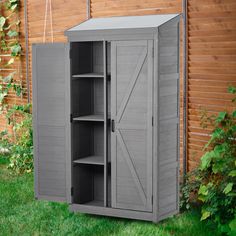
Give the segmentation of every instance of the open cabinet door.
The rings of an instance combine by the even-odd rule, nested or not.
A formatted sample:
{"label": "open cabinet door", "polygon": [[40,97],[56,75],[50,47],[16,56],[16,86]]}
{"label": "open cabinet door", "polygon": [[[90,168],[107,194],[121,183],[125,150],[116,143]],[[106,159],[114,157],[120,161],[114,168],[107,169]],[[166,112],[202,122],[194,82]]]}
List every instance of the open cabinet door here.
{"label": "open cabinet door", "polygon": [[38,199],[43,199],[55,201],[71,201],[70,191],[71,185],[70,168],[70,83],[69,70],[70,66],[69,57],[69,45],[61,43],[54,43],[50,44],[37,44],[33,45],[33,58],[32,62],[33,72],[33,115],[34,147],[35,197]]}
{"label": "open cabinet door", "polygon": [[111,159],[112,189],[112,207],[151,212],[152,210],[152,112],[153,80],[153,40],[141,40],[139,41],[115,41],[111,43],[111,111],[112,126],[111,145]]}

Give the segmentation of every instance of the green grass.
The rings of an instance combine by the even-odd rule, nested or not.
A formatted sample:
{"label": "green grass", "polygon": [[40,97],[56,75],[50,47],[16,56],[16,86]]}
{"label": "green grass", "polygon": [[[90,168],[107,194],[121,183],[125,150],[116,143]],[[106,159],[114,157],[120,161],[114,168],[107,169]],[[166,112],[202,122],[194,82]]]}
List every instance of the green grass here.
{"label": "green grass", "polygon": [[13,236],[21,235],[73,235],[90,236],[94,235],[99,236],[113,235],[126,236],[150,236],[154,235],[163,236],[171,236],[175,235],[188,236],[213,236],[220,235],[214,231],[214,227],[205,223],[199,221],[199,213],[196,211],[185,213],[171,218],[156,224],[146,222],[105,217],[101,217],[83,214],[76,214],[69,212],[67,204],[49,202],[47,201],[38,201],[34,200],[33,187],[33,174],[27,174],[20,176],[16,176],[10,173],[6,166],[6,161],[0,158],[0,236],[15,235]]}

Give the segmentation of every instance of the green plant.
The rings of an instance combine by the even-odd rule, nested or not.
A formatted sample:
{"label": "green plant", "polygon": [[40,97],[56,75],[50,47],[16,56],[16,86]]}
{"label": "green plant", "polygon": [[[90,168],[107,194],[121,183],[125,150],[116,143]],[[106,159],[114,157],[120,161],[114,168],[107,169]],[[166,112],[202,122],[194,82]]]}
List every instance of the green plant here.
{"label": "green plant", "polygon": [[8,9],[14,11],[19,7],[20,0],[8,0],[6,3],[7,10]]}
{"label": "green plant", "polygon": [[180,204],[180,208],[182,211],[189,210],[190,210],[193,205],[197,203],[196,201],[197,189],[199,188],[200,184],[200,180],[195,177],[198,176],[199,169],[195,169],[187,174],[188,175],[184,176],[184,181],[181,185],[181,191]]}
{"label": "green plant", "polygon": [[[0,76],[0,82],[1,80],[0,89],[0,111],[3,112],[3,111],[7,112],[8,107],[7,102],[7,98],[11,89],[14,91],[17,96],[22,96],[25,90],[22,85],[21,77],[21,70],[19,66],[16,67],[20,69],[17,69],[12,68],[12,66],[16,61],[21,67],[20,61],[18,60],[21,56],[22,52],[22,48],[20,44],[19,35],[19,25],[20,23],[18,9],[19,9],[20,1],[18,0],[8,0],[0,3],[1,9],[0,21],[1,55],[5,54],[4,58],[8,58],[7,61],[0,58],[1,67],[12,70],[14,71],[5,76]],[[17,77],[14,75],[18,75]]]}
{"label": "green plant", "polygon": [[15,92],[15,95],[23,98],[25,90],[22,85],[21,66],[21,60],[22,49],[19,38],[20,35],[19,28],[20,23],[18,10],[20,5],[20,0],[7,0],[3,2],[0,2],[1,10],[0,21],[1,55],[4,55],[3,60],[0,57],[1,67],[6,71],[10,71],[8,75],[0,76],[0,114],[5,116],[13,132],[8,132],[4,130],[0,132],[0,153],[2,153],[9,158],[9,168],[15,171],[16,173],[31,172],[33,168],[33,153],[32,130],[32,118],[30,112],[30,105],[24,105],[8,104],[8,98],[11,91]]}
{"label": "green plant", "polygon": [[33,144],[32,121],[32,116],[30,112],[30,104],[25,105],[16,105],[9,109],[7,115],[8,122],[13,126],[13,137],[10,137],[9,140],[14,140],[8,145],[9,149],[9,158],[10,162],[8,167],[14,171],[19,174],[26,172],[32,172],[33,168]]}
{"label": "green plant", "polygon": [[6,154],[5,155],[9,153],[9,145],[8,134],[7,130],[4,130],[0,132],[0,153]]}
{"label": "green plant", "polygon": [[[198,192],[197,199],[202,203],[201,210],[202,215],[200,220],[212,219],[217,225],[220,232],[230,235],[236,235],[236,109],[231,112],[219,112],[218,116],[212,117],[206,120],[215,126],[214,128],[209,141],[204,149],[207,152],[202,156],[200,166],[197,174],[195,178],[195,184],[196,180],[200,183],[197,187]],[[230,86],[229,92],[236,95],[236,88]],[[236,102],[236,96],[232,101],[232,102]]]}

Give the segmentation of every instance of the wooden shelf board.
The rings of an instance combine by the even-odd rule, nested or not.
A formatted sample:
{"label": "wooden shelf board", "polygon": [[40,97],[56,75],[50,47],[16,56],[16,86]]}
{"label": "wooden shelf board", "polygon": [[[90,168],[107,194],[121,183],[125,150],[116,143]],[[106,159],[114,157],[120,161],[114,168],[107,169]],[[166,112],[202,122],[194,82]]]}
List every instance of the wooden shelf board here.
{"label": "wooden shelf board", "polygon": [[95,156],[89,156],[78,159],[73,161],[74,163],[83,164],[87,164],[100,165],[104,165],[104,158],[103,156],[99,156],[93,155]]}
{"label": "wooden shelf board", "polygon": [[94,201],[87,202],[82,205],[88,205],[95,206],[104,207],[104,201],[92,200]]}
{"label": "wooden shelf board", "polygon": [[86,78],[84,77],[93,78],[103,78],[104,76],[104,74],[100,73],[86,73],[82,74],[72,75],[73,78]]}
{"label": "wooden shelf board", "polygon": [[74,117],[73,120],[76,121],[99,121],[103,122],[104,120],[104,115],[102,114],[96,114],[94,115],[90,115],[84,116]]}

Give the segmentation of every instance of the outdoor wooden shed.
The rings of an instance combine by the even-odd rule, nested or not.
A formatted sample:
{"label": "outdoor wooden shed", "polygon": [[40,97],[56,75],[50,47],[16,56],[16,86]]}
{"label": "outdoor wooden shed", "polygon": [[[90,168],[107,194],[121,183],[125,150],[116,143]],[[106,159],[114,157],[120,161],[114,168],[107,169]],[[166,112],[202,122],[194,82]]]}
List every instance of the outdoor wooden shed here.
{"label": "outdoor wooden shed", "polygon": [[101,18],[90,19],[66,31],[65,34],[68,38],[68,43],[33,44],[33,106],[35,174],[35,198],[40,199],[68,202],[72,211],[111,216],[147,220],[156,222],[178,212],[179,204],[179,55],[179,15],[175,14]]}

